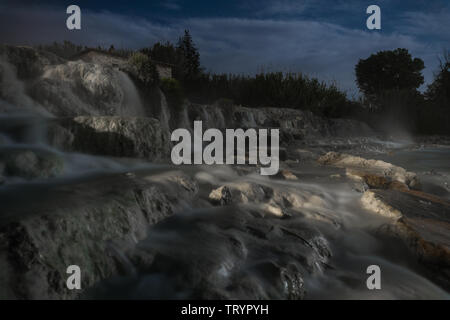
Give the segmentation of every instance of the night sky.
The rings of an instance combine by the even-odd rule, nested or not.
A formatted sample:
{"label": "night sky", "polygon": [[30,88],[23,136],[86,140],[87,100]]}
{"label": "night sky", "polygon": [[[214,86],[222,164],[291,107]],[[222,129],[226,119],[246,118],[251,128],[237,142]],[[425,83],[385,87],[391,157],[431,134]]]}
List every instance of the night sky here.
{"label": "night sky", "polygon": [[[350,95],[356,94],[354,66],[360,58],[365,58],[376,51],[403,47],[409,49],[412,54],[423,59],[426,67],[424,73],[426,81],[430,82],[438,64],[438,56],[446,49],[450,49],[450,0],[379,0],[375,1],[337,0],[294,0],[271,1],[261,0],[243,1],[229,0],[225,1],[181,0],[155,1],[76,1],[0,1],[0,42],[14,44],[35,44],[66,40],[83,45],[108,47],[112,44],[117,48],[138,48],[151,45],[159,40],[176,41],[185,28],[189,29],[200,51],[203,66],[209,71],[251,74],[260,71],[300,71],[326,81],[334,81]],[[82,12],[81,31],[68,31],[65,24],[67,18],[66,7],[71,4],[79,5]],[[366,29],[366,8],[373,3],[381,7],[381,30],[373,31]]]}

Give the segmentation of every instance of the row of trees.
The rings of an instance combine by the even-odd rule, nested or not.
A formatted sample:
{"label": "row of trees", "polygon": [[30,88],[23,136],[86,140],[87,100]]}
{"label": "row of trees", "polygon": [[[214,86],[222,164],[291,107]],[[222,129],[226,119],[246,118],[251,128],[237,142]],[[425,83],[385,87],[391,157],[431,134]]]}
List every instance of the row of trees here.
{"label": "row of trees", "polygon": [[346,95],[333,84],[327,84],[301,74],[275,72],[271,73],[261,73],[254,76],[208,73],[203,70],[200,63],[200,55],[188,30],[187,29],[176,45],[169,42],[164,43],[158,42],[151,47],[142,49],[141,53],[146,55],[153,61],[170,64],[173,68],[173,76],[176,82],[163,80],[161,85],[164,92],[179,95],[182,94],[191,101],[199,103],[213,103],[220,99],[226,99],[250,107],[270,106],[275,107],[287,107],[313,111],[322,115],[333,117],[349,115],[355,104],[347,99]]}
{"label": "row of trees", "polygon": [[100,46],[95,47],[91,47],[78,45],[66,40],[61,43],[55,42],[50,44],[40,45],[35,46],[37,49],[54,53],[56,55],[65,59],[70,59],[75,58],[84,51],[89,50],[94,50],[100,52],[105,53],[124,58],[128,58],[135,52],[130,49],[116,49],[112,44],[108,49]]}
{"label": "row of trees", "polygon": [[[381,51],[365,59],[361,59],[355,66],[356,82],[363,96],[357,101],[349,100],[344,92],[340,91],[335,84],[327,84],[299,73],[261,73],[254,76],[206,73],[201,66],[199,52],[188,30],[187,29],[175,45],[169,42],[159,42],[150,47],[144,48],[138,51],[124,50],[116,50],[112,45],[108,50],[100,48],[96,49],[111,54],[128,58],[136,76],[143,88],[160,86],[172,104],[179,108],[185,98],[197,103],[211,103],[224,98],[236,103],[251,107],[269,106],[274,107],[284,107],[308,110],[327,117],[355,117],[376,124],[390,118],[419,133],[450,133],[450,52],[444,53],[440,60],[440,64],[433,81],[422,94],[418,89],[424,82],[423,74],[424,62],[419,58],[413,58],[407,49],[399,48],[395,50]],[[73,56],[86,49],[66,41],[61,44],[55,43],[44,48],[66,58]],[[155,62],[167,63],[172,67],[173,79],[159,79]]]}
{"label": "row of trees", "polygon": [[[177,96],[179,102],[181,94],[193,102],[212,103],[217,100],[225,98],[249,107],[269,106],[274,107],[286,107],[312,111],[317,114],[329,117],[355,117],[370,122],[376,126],[381,122],[391,119],[409,129],[421,133],[450,133],[450,53],[445,53],[441,59],[439,69],[432,83],[423,94],[418,90],[424,83],[422,72],[425,67],[423,60],[411,56],[407,49],[402,48],[379,52],[359,61],[355,67],[356,80],[363,97],[357,101],[348,99],[347,95],[338,89],[335,84],[327,84],[299,73],[261,73],[253,76],[241,75],[207,73],[201,68],[200,55],[187,29],[176,46],[170,43],[157,43],[152,47],[141,50],[153,60],[169,63],[175,68],[173,74],[178,84],[171,83],[169,91]],[[168,86],[163,84],[163,89]]]}
{"label": "row of trees", "polygon": [[335,84],[328,84],[321,82],[314,78],[310,78],[300,73],[270,72],[272,73],[260,73],[253,76],[245,75],[219,74],[205,73],[188,85],[191,89],[187,91],[187,96],[190,100],[202,103],[212,103],[218,99],[223,98],[230,99],[235,103],[254,108],[261,107],[290,108],[308,110],[327,117],[335,117],[350,116],[355,104],[348,100],[345,93],[339,90]]}
{"label": "row of trees", "polygon": [[[55,43],[41,48],[52,52],[64,58],[70,58],[87,49],[94,50],[113,55],[127,58],[131,67],[130,73],[139,84],[143,90],[158,86],[163,90],[173,107],[180,108],[185,98],[198,103],[213,103],[220,99],[226,99],[233,103],[244,105],[250,107],[259,107],[264,106],[293,108],[312,111],[318,114],[330,117],[339,117],[351,115],[358,104],[347,99],[346,94],[339,90],[335,84],[327,84],[299,73],[283,73],[279,72],[267,73],[260,73],[253,76],[241,75],[206,73],[201,66],[199,52],[188,30],[183,33],[176,45],[169,42],[157,42],[153,46],[134,51],[121,49],[117,50],[112,45],[109,49],[101,48],[89,48],[75,45],[67,41],[61,44]],[[155,63],[162,63],[172,66],[173,79],[159,79]]]}
{"label": "row of trees", "polygon": [[169,42],[164,43],[160,42],[155,43],[152,47],[144,48],[139,51],[148,56],[152,61],[165,63],[172,66],[173,77],[185,83],[195,80],[202,74],[202,71],[200,63],[200,55],[198,50],[194,43],[188,30],[185,30],[184,35],[179,38],[177,45],[174,45]]}

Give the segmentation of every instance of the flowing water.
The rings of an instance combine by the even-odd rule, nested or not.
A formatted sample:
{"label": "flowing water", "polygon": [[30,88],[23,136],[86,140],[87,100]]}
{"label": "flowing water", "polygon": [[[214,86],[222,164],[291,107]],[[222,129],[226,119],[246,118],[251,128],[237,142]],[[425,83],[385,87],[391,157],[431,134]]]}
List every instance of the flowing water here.
{"label": "flowing water", "polygon": [[[376,233],[377,228],[387,222],[363,209],[359,203],[361,193],[354,190],[348,181],[330,181],[330,172],[312,165],[298,167],[295,171],[301,182],[291,182],[267,180],[256,175],[243,177],[217,169],[205,168],[198,176],[203,180],[205,191],[210,190],[209,183],[219,184],[252,182],[301,199],[300,209],[291,211],[288,219],[273,217],[255,218],[255,213],[261,210],[260,204],[250,203],[222,208],[191,208],[152,228],[149,237],[140,246],[161,258],[161,265],[153,266],[134,279],[138,284],[126,293],[134,298],[190,298],[194,297],[245,298],[282,298],[291,297],[290,283],[297,272],[303,275],[306,298],[373,299],[377,298],[394,299],[448,299],[448,294],[423,276],[424,272],[402,243],[394,239],[384,238]],[[367,267],[374,264],[380,266],[382,273],[382,290],[371,291],[366,288]],[[314,249],[308,248],[308,242],[314,243]],[[291,235],[306,239],[300,241]],[[327,252],[327,244],[332,252]],[[291,280],[283,279],[283,275]]]}
{"label": "flowing water", "polygon": [[[90,293],[93,297],[150,298],[190,298],[195,297],[218,298],[340,298],[345,299],[406,298],[448,299],[450,295],[425,277],[425,272],[400,241],[381,236],[375,231],[386,221],[363,209],[359,201],[362,195],[352,182],[344,178],[336,179],[331,176],[344,173],[340,169],[320,167],[313,162],[296,163],[289,162],[289,169],[300,179],[288,181],[259,176],[251,167],[203,166],[178,168],[198,181],[200,188],[197,198],[173,216],[150,228],[148,238],[138,244],[138,249],[150,253],[154,258],[153,264],[142,266],[131,260],[126,262],[130,267],[128,276],[110,279]],[[13,149],[32,149],[38,152],[48,152],[58,154],[64,160],[64,169],[58,177],[51,179],[39,179],[31,181],[9,177],[0,187],[0,198],[6,211],[15,207],[31,208],[36,201],[47,201],[52,195],[76,182],[98,179],[105,175],[133,172],[138,176],[152,178],[152,170],[159,175],[170,175],[171,166],[161,167],[135,160],[121,160],[58,151],[46,145],[44,136],[45,126],[37,118],[0,118],[0,126],[3,141],[0,150],[3,155]],[[450,149],[412,149],[402,148],[390,155],[386,153],[374,153],[370,155],[422,173],[434,172],[425,183],[427,189],[443,182],[432,177],[448,177],[450,170],[448,163]],[[211,205],[207,199],[211,190],[222,185],[249,187],[246,201],[221,207]],[[368,290],[366,286],[366,267],[374,264],[380,266],[382,273],[382,290]],[[283,201],[286,215],[282,218],[267,213],[263,206],[272,201]],[[445,186],[439,186],[443,196],[448,197]]]}
{"label": "flowing water", "polygon": [[117,71],[118,76],[120,85],[124,93],[123,103],[118,113],[121,116],[137,116],[142,117],[146,114],[136,87],[128,75],[121,71]]}

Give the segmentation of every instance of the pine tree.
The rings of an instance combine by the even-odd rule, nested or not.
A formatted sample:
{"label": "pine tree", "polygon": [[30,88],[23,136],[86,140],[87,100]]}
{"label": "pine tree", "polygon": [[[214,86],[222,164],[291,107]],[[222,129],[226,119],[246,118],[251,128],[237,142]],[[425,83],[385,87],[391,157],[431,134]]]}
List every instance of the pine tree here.
{"label": "pine tree", "polygon": [[197,49],[194,44],[191,36],[188,30],[185,30],[184,36],[180,38],[178,43],[177,50],[181,59],[180,66],[183,80],[192,80],[197,79],[201,72],[200,65],[200,55]]}

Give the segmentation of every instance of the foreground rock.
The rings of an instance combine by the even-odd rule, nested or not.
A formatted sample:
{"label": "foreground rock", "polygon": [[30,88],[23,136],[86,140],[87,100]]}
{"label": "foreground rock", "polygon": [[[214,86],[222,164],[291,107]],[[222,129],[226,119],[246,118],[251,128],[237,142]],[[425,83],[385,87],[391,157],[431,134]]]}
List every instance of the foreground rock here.
{"label": "foreground rock", "polygon": [[450,288],[450,202],[435,196],[423,192],[410,190],[370,190],[365,192],[362,198],[362,203],[364,207],[378,214],[392,219],[392,222],[381,227],[380,231],[402,239],[417,257],[419,261],[428,267],[431,273],[430,276],[447,288]]}
{"label": "foreground rock", "polygon": [[156,160],[169,157],[170,153],[170,147],[169,134],[166,130],[162,128],[160,122],[154,118],[105,116],[101,117],[80,116],[75,118],[66,118],[55,121],[50,127],[49,134],[50,144],[68,151],[73,151],[101,155],[120,157],[126,157],[143,158],[151,160]]}
{"label": "foreground rock", "polygon": [[83,289],[89,288],[101,280],[123,272],[127,265],[119,252],[125,251],[147,236],[148,227],[169,216],[174,212],[181,201],[191,198],[195,193],[196,188],[194,182],[182,177],[167,179],[163,184],[127,175],[100,176],[88,181],[76,181],[63,185],[53,184],[23,186],[21,194],[5,188],[0,194],[2,209],[0,223],[0,299],[63,299],[76,298],[82,291],[68,290],[66,286],[66,268],[71,265],[79,265],[82,273],[81,285]]}
{"label": "foreground rock", "polygon": [[323,165],[330,165],[345,168],[347,177],[364,183],[370,189],[362,188],[363,195],[361,201],[364,208],[386,218],[390,219],[389,223],[383,225],[380,229],[384,233],[399,238],[404,241],[420,262],[427,266],[431,277],[448,288],[450,287],[450,203],[446,200],[430,194],[416,190],[412,190],[420,187],[419,181],[415,173],[409,172],[403,168],[378,160],[370,160],[350,155],[333,152],[329,152],[319,158],[318,162]]}
{"label": "foreground rock", "polygon": [[406,171],[405,169],[380,160],[370,160],[347,154],[333,152],[329,152],[318,159],[318,162],[323,165],[330,165],[346,169],[346,175],[351,178],[363,180],[369,187],[373,188],[388,189],[386,188],[401,189],[406,189],[410,188],[415,189],[420,188],[420,183],[415,173]]}
{"label": "foreground rock", "polygon": [[216,205],[244,204],[250,204],[258,208],[259,214],[266,214],[280,218],[286,215],[289,215],[288,208],[292,206],[286,198],[286,195],[282,195],[277,191],[269,187],[260,184],[249,182],[240,182],[238,183],[231,183],[225,186],[220,187],[211,191],[209,195],[209,200]]}

